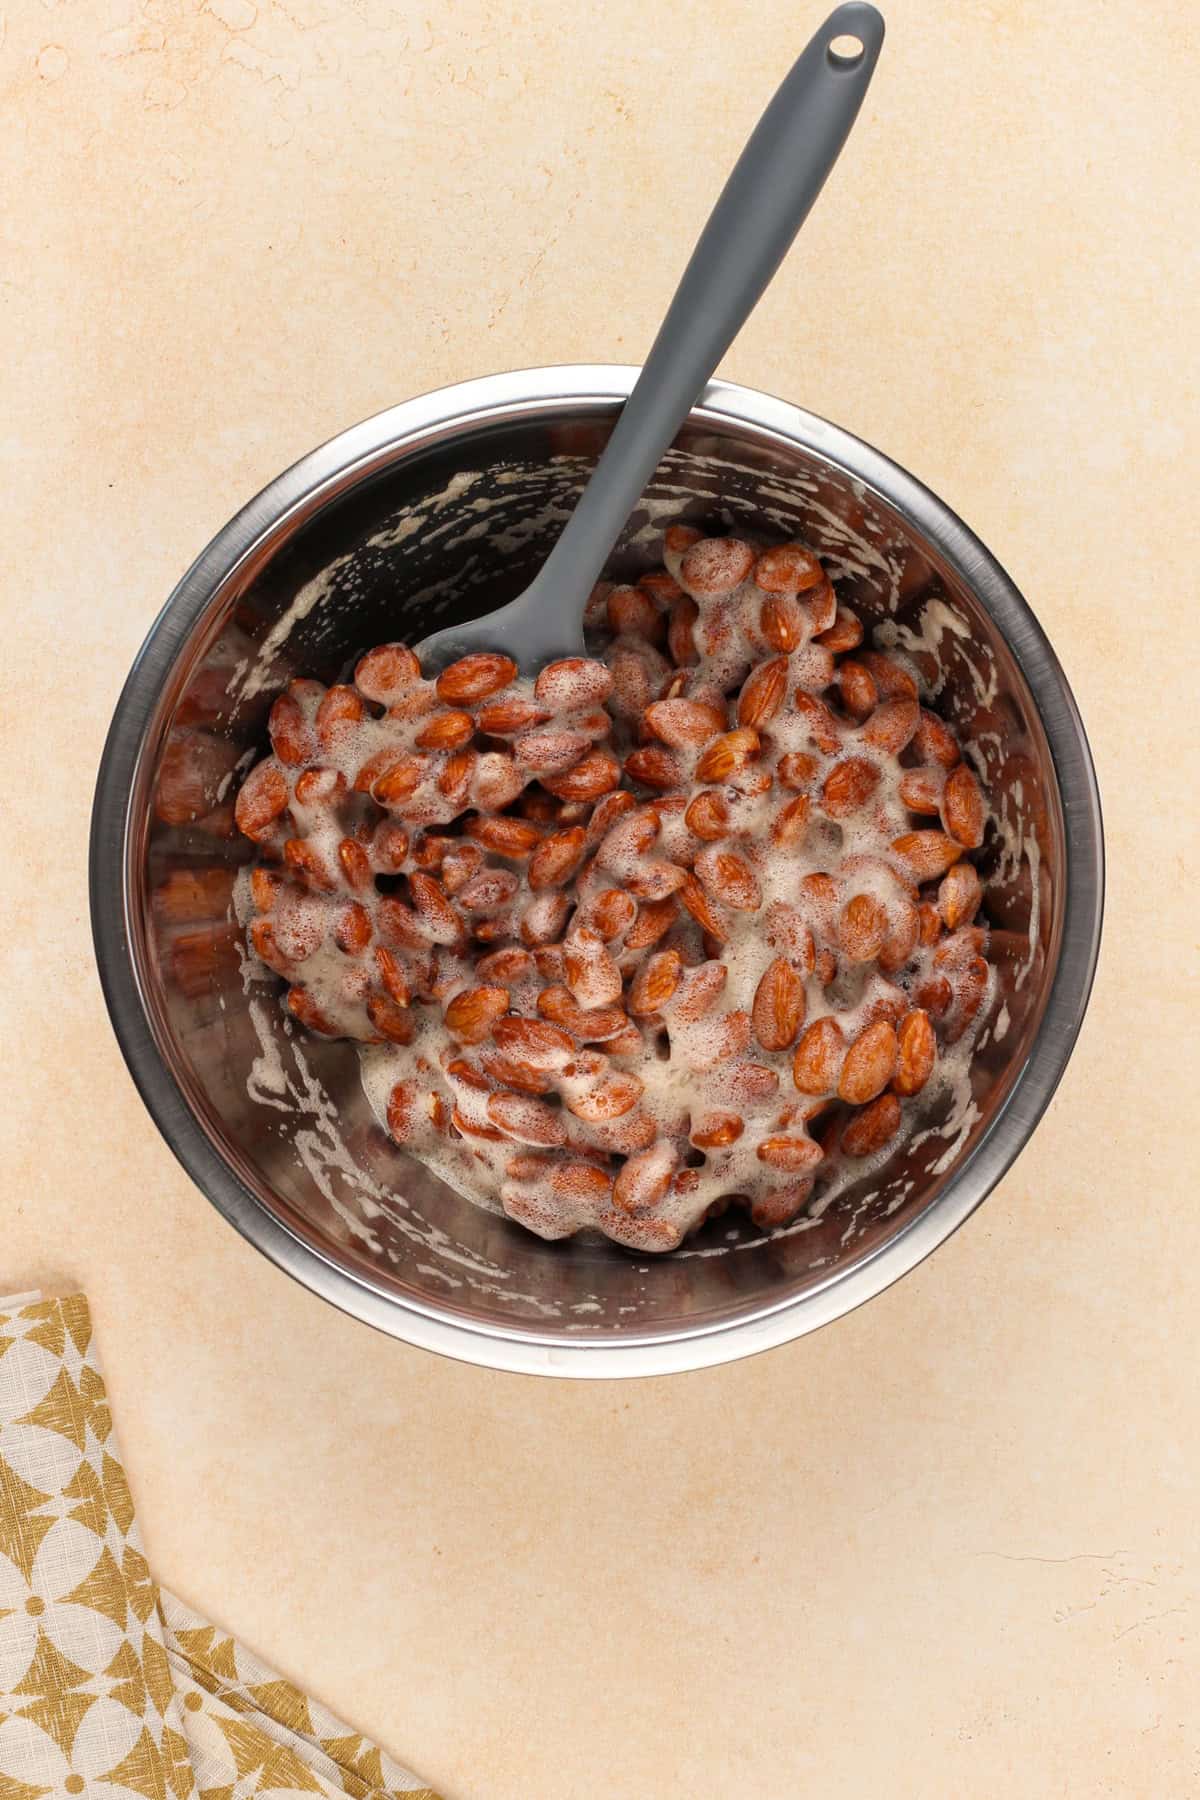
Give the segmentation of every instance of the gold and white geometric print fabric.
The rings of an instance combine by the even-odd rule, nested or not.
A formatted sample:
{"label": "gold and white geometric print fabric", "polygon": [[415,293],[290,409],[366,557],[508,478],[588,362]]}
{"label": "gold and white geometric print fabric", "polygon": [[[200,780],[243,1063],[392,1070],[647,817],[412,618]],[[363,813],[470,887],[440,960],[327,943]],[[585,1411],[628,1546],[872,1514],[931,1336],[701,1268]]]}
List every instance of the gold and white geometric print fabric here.
{"label": "gold and white geometric print fabric", "polygon": [[147,1564],[93,1344],[89,1309],[83,1295],[51,1300],[32,1295],[0,1300],[0,1800],[47,1800],[84,1795],[104,1800],[245,1800],[250,1796],[349,1795],[359,1800],[437,1800],[428,1787],[155,1583]]}

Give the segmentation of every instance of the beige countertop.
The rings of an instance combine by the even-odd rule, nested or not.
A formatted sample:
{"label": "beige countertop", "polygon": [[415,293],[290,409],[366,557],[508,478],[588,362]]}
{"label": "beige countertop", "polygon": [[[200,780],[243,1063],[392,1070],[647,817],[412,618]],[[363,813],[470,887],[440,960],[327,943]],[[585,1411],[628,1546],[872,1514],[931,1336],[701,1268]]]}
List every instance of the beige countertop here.
{"label": "beige countertop", "polygon": [[1026,590],[1066,667],[1091,734],[1106,806],[1111,883],[1103,958],[1086,1030],[1046,1121],[985,1208],[919,1271],[854,1315],[793,1346],[706,1374],[633,1384],[558,1384],[459,1367],[370,1333],[292,1285],[235,1236],[182,1173],[141,1107],[110,1034],[93,967],[84,898],[89,792],[109,714],[132,656],[176,576],[236,507],[293,458],[346,424],[436,383],[533,362],[638,359],[727,165],[819,12],[779,1],[611,0],[602,8],[470,0],[439,9],[385,0],[11,0],[0,26],[3,607],[0,773],[7,846],[0,956],[0,1292],[38,1283],[87,1288],[154,1570],[457,1800],[754,1796],[1190,1796],[1200,1788],[1200,1422],[1196,1377],[1200,1228],[1196,1189],[1197,529],[1197,16],[1189,0],[1143,12],[1132,0],[888,0],[890,37],[861,123],[795,254],[727,361],[725,373],[834,417],[919,474],[973,525]]}

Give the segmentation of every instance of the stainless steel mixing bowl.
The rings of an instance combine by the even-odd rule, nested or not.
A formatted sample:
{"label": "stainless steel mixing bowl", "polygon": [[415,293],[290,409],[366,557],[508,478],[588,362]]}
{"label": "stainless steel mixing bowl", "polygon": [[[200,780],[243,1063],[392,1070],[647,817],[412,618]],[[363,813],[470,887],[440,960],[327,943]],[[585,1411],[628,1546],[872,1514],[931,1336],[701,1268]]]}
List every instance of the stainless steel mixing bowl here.
{"label": "stainless steel mixing bowl", "polygon": [[530,370],[464,383],[400,405],[340,435],[284,473],[223,529],[181,581],[149,633],[117,707],[100,772],[93,821],[90,897],[99,967],[116,1032],[143,1099],[176,1155],[216,1207],[258,1248],[320,1296],[404,1340],[495,1368],[572,1375],[642,1375],[704,1366],[779,1344],[847,1312],[914,1266],[971,1214],[1022,1148],[1060,1079],[1084,1014],[1097,953],[1102,905],[1102,834],[1096,782],[1083,729],[1061,668],[1028,607],[994,559],[940,500],[871,448],[793,405],[714,382],[682,431],[613,559],[622,574],[650,564],[663,522],[679,517],[799,535],[821,547],[842,594],[889,640],[908,646],[940,691],[939,706],[980,744],[996,815],[985,851],[1000,992],[976,1059],[970,1092],[931,1116],[883,1172],[845,1191],[820,1215],[768,1236],[724,1217],[675,1254],[644,1260],[601,1242],[546,1243],[450,1191],[391,1144],[365,1106],[352,1047],[292,1034],[269,986],[248,978],[228,906],[233,873],[250,848],[232,832],[230,788],[263,744],[270,697],[294,673],[335,680],[364,648],[494,606],[528,581],[602,446],[636,371],[585,366]]}

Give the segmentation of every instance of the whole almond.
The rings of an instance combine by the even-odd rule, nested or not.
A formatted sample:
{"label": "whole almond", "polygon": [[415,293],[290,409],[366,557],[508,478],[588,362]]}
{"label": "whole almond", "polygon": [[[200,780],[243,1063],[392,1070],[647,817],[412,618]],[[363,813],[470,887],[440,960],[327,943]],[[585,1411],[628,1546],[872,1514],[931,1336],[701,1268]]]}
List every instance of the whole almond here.
{"label": "whole almond", "polygon": [[569,1032],[583,1044],[607,1043],[619,1036],[628,1026],[628,1017],[619,1004],[589,1008],[582,1007],[567,987],[559,984],[551,984],[538,995],[537,1006],[539,1014]]}
{"label": "whole almond", "polygon": [[802,643],[808,630],[808,620],[804,610],[792,594],[779,593],[772,595],[763,602],[759,614],[759,632],[766,644],[779,651],[790,653]]}
{"label": "whole almond", "polygon": [[[521,791],[526,779],[517,768],[512,757],[504,751],[492,751],[479,755],[470,779],[470,795],[472,803],[484,811],[498,811],[512,802]],[[472,751],[464,750],[454,754],[464,758],[473,755]]]}
{"label": "whole almond", "polygon": [[452,1124],[460,1135],[504,1144],[510,1141],[510,1135],[503,1130],[484,1123],[476,1117],[468,1115],[457,1104],[452,1111]]}
{"label": "whole almond", "polygon": [[882,701],[900,698],[916,701],[918,697],[918,685],[913,675],[894,658],[875,651],[860,650],[858,660],[871,676]]}
{"label": "whole almond", "polygon": [[492,1036],[502,1054],[524,1062],[537,1069],[554,1070],[564,1068],[576,1052],[572,1038],[560,1028],[545,1021],[509,1015],[501,1018],[493,1025]]}
{"label": "whole almond", "polygon": [[703,1115],[693,1126],[690,1135],[690,1141],[696,1148],[705,1150],[725,1148],[738,1140],[745,1130],[745,1122],[739,1114],[732,1112],[714,1112]]}
{"label": "whole almond", "polygon": [[323,891],[332,891],[336,885],[336,877],[316,843],[306,839],[292,838],[284,842],[284,856],[289,872],[307,887]]}
{"label": "whole almond", "polygon": [[887,1086],[896,1068],[898,1051],[895,1027],[887,1019],[879,1019],[866,1027],[855,1040],[846,1054],[838,1084],[839,1097],[854,1105],[862,1105],[871,1100]]}
{"label": "whole almond", "polygon": [[444,1012],[445,1025],[452,1035],[464,1044],[479,1044],[489,1037],[496,1022],[504,1016],[509,1007],[510,997],[507,988],[496,986],[480,986],[461,991],[447,1005]]}
{"label": "whole almond", "polygon": [[898,1048],[897,1065],[891,1084],[897,1093],[906,1096],[915,1095],[924,1087],[932,1072],[936,1058],[936,1041],[928,1013],[915,1008],[904,1016],[897,1031]]}
{"label": "whole almond", "polygon": [[626,950],[634,951],[646,948],[660,940],[675,922],[680,911],[677,897],[673,895],[661,901],[644,902],[639,907],[636,917],[625,933],[624,946]]}
{"label": "whole almond", "polygon": [[662,623],[658,610],[649,594],[633,586],[619,585],[610,590],[606,603],[606,620],[609,630],[614,636],[627,635],[639,636],[655,641],[662,641]]}
{"label": "whole almond", "polygon": [[821,1147],[809,1137],[801,1135],[776,1135],[764,1139],[757,1148],[757,1158],[769,1167],[787,1173],[802,1174],[811,1171],[824,1159]]}
{"label": "whole almond", "polygon": [[695,872],[712,900],[742,911],[754,911],[761,903],[761,891],[757,879],[748,864],[734,852],[708,845],[695,858]]}
{"label": "whole almond", "polygon": [[839,667],[837,676],[846,710],[858,719],[863,719],[875,709],[879,699],[879,693],[873,678],[861,659],[846,658]]}
{"label": "whole almond", "polygon": [[661,1140],[639,1155],[631,1156],[618,1173],[613,1188],[613,1203],[623,1211],[635,1212],[654,1207],[666,1196],[676,1164],[675,1152],[666,1140]]}
{"label": "whole almond", "polygon": [[938,765],[946,769],[954,768],[960,761],[959,747],[952,731],[938,716],[925,708],[921,708],[919,725],[914,740],[916,750],[924,763]]}
{"label": "whole almond", "polygon": [[642,786],[667,791],[677,786],[681,779],[682,771],[678,761],[671,751],[657,744],[647,744],[639,747],[630,752],[625,761],[625,771],[631,780]]}
{"label": "whole almond", "polygon": [[513,756],[518,767],[539,774],[560,774],[574,767],[588,750],[591,740],[582,733],[561,729],[548,729],[527,732],[517,736],[513,743]]}
{"label": "whole almond", "polygon": [[490,1048],[480,1051],[480,1064],[489,1079],[521,1092],[541,1096],[553,1091],[554,1081],[553,1075],[515,1057],[507,1056]]}
{"label": "whole almond", "polygon": [[982,889],[978,873],[970,863],[963,861],[951,867],[943,878],[938,890],[937,908],[948,929],[953,931],[972,920],[981,902]]}
{"label": "whole almond", "polygon": [[497,1092],[488,1097],[487,1116],[501,1131],[520,1142],[540,1146],[556,1146],[566,1143],[566,1128],[561,1112],[542,1100],[529,1095]]}
{"label": "whole almond", "polygon": [[686,870],[676,864],[656,859],[652,859],[636,865],[626,878],[628,892],[639,899],[662,900],[679,889],[686,878]]}
{"label": "whole almond", "polygon": [[343,801],[347,791],[346,778],[340,771],[326,767],[309,767],[296,776],[293,793],[295,805],[310,808],[325,808]]}
{"label": "whole almond", "polygon": [[669,526],[664,535],[664,550],[680,558],[691,546],[699,541],[703,535],[700,529],[680,523]]}
{"label": "whole almond", "polygon": [[370,916],[360,903],[352,902],[341,911],[334,926],[334,940],[338,948],[351,957],[359,955],[369,946],[373,932]]}
{"label": "whole almond", "polygon": [[552,716],[548,710],[520,697],[513,696],[489,704],[480,710],[477,721],[480,732],[492,736],[511,736],[545,723]]}
{"label": "whole almond", "polygon": [[898,898],[889,909],[887,934],[878,954],[880,968],[886,973],[894,973],[904,966],[911,958],[919,940],[920,928],[920,917],[917,906],[906,898]]}
{"label": "whole almond", "polygon": [[859,1158],[874,1154],[885,1146],[895,1134],[901,1124],[901,1106],[894,1093],[884,1093],[866,1106],[848,1122],[841,1136],[841,1146],[847,1155]]}
{"label": "whole almond", "polygon": [[760,1063],[742,1060],[733,1063],[722,1071],[721,1084],[722,1096],[737,1104],[751,1107],[774,1096],[779,1086],[779,1076],[776,1070]]}
{"label": "whole almond", "polygon": [[962,855],[962,846],[944,833],[936,830],[919,830],[903,834],[892,841],[891,849],[913,881],[919,884],[942,876]]}
{"label": "whole almond", "polygon": [[559,798],[565,800],[596,800],[619,786],[621,775],[621,765],[608,749],[596,748],[587,753],[571,768],[560,774],[542,777],[542,785]]}
{"label": "whole almond", "polygon": [[450,664],[436,679],[437,695],[448,704],[477,701],[490,697],[509,685],[516,677],[517,667],[510,657],[496,653],[473,653]]}
{"label": "whole almond", "polygon": [[711,1011],[725,988],[729,972],[724,964],[714,959],[686,971],[671,1004],[671,1018],[683,1022],[692,1022],[706,1016]]}
{"label": "whole almond", "polygon": [[534,690],[535,699],[556,712],[579,706],[592,706],[602,704],[613,690],[613,676],[609,667],[594,658],[571,657],[548,664],[537,677]]}
{"label": "whole almond", "polygon": [[818,772],[819,765],[816,757],[806,752],[787,752],[779,761],[776,772],[781,785],[792,791],[803,791],[810,788]]}
{"label": "whole almond", "polygon": [[486,983],[511,985],[531,978],[534,973],[534,960],[528,950],[515,946],[506,946],[480,959],[476,966],[476,974]]}
{"label": "whole almond", "polygon": [[725,800],[717,791],[709,789],[697,793],[688,805],[684,816],[687,827],[695,836],[708,841],[716,841],[726,835],[730,822],[729,808]]}
{"label": "whole almond", "polygon": [[520,934],[523,943],[529,947],[554,945],[560,937],[571,911],[571,901],[563,891],[555,889],[542,891],[534,896],[521,915]]}
{"label": "whole almond", "polygon": [[806,1002],[803,982],[790,963],[778,956],[770,964],[758,983],[751,1011],[751,1019],[755,1037],[764,1052],[778,1052],[790,1048],[804,1019]]}
{"label": "whole almond", "polygon": [[385,818],[378,823],[370,839],[369,854],[371,865],[375,870],[384,873],[395,873],[402,869],[409,852],[410,836],[408,830],[392,819]]}
{"label": "whole almond", "polygon": [[[719,943],[724,943],[728,937],[727,923],[714,904],[709,894],[694,877],[689,875],[678,891],[678,899],[704,932]],[[626,938],[627,945],[631,945],[631,938]]]}
{"label": "whole almond", "polygon": [[799,1216],[811,1195],[814,1184],[812,1177],[800,1177],[759,1196],[750,1204],[750,1215],[753,1223],[761,1229],[770,1230],[787,1225]]}
{"label": "whole almond", "polygon": [[760,556],[754,566],[754,579],[759,587],[769,593],[794,593],[807,590],[823,582],[825,578],[822,566],[815,554],[802,544],[790,542],[769,549]]}
{"label": "whole almond", "polygon": [[330,1036],[338,1035],[336,1025],[327,1017],[310,991],[302,986],[295,986],[288,989],[287,1000],[288,1011],[305,1027],[321,1035]]}
{"label": "whole almond", "polygon": [[638,808],[638,803],[634,795],[627,790],[620,789],[601,798],[592,809],[586,824],[587,840],[590,847],[600,843],[614,824],[625,814]]}
{"label": "whole almond", "polygon": [[537,826],[526,821],[507,817],[491,819],[480,817],[466,820],[463,829],[468,836],[491,851],[514,860],[525,860],[541,841],[542,835]]}
{"label": "whole almond", "polygon": [[911,742],[919,725],[920,710],[915,698],[896,697],[882,701],[861,728],[861,740],[890,754],[897,754]]}
{"label": "whole almond", "polygon": [[387,644],[371,650],[357,663],[353,684],[366,699],[387,706],[394,704],[405,692],[421,679],[420,665],[412,651],[402,644]]}
{"label": "whole almond", "polygon": [[588,1123],[612,1120],[624,1116],[634,1107],[644,1091],[644,1083],[632,1073],[614,1071],[584,1093],[565,1099],[565,1106],[574,1116]]}
{"label": "whole almond", "polygon": [[268,720],[268,730],[273,752],[280,762],[292,766],[302,766],[315,759],[317,750],[316,736],[296,698],[290,692],[279,695],[272,705]]}
{"label": "whole almond", "polygon": [[489,1093],[493,1090],[490,1080],[464,1058],[456,1057],[445,1063],[445,1073],[450,1079],[460,1082],[475,1092]]}
{"label": "whole almond", "polygon": [[919,929],[919,943],[926,947],[937,944],[942,934],[942,921],[939,910],[933,902],[921,901],[918,907]]}
{"label": "whole almond", "polygon": [[[484,867],[484,853],[478,844],[458,839],[442,856],[440,868],[440,879],[447,894],[454,898]],[[515,887],[515,876],[511,878]]]}
{"label": "whole almond", "polygon": [[647,728],[664,743],[674,748],[701,746],[726,727],[725,708],[682,697],[656,701],[647,708],[644,717]]}
{"label": "whole almond", "polygon": [[820,642],[834,654],[842,654],[857,647],[863,640],[863,628],[857,616],[850,609],[838,606],[833,624],[820,635]]}
{"label": "whole almond", "polygon": [[793,697],[792,706],[795,713],[803,719],[810,739],[826,755],[836,754],[842,746],[842,735],[837,722],[829,707],[815,696],[799,690]]}
{"label": "whole almond", "polygon": [[691,593],[709,596],[730,592],[746,579],[754,562],[754,553],[748,544],[736,538],[701,538],[685,552],[680,569],[680,581]]}
{"label": "whole almond", "polygon": [[810,629],[816,638],[833,627],[836,621],[838,609],[835,591],[827,577],[805,592],[803,603],[807,612]]}
{"label": "whole almond", "polygon": [[638,577],[638,586],[660,606],[668,606],[682,594],[682,590],[678,582],[664,568],[648,572]]}
{"label": "whole almond", "polygon": [[707,784],[724,781],[734,772],[759,754],[760,742],[757,731],[750,727],[741,727],[715,738],[702,752],[696,764],[695,777],[698,782]]}
{"label": "whole almond", "polygon": [[907,809],[920,815],[935,816],[939,813],[944,778],[939,768],[922,767],[903,770],[898,787],[900,799]]}
{"label": "whole almond", "polygon": [[605,889],[589,902],[586,911],[588,922],[607,943],[619,937],[632,925],[637,913],[637,904],[631,895],[616,889]]}
{"label": "whole almond", "polygon": [[758,727],[769,723],[780,710],[786,693],[788,670],[787,658],[781,657],[760,665],[752,671],[744,683],[738,701],[737,718],[740,727]]}
{"label": "whole almond", "polygon": [[939,972],[926,977],[915,985],[914,995],[919,1007],[935,1018],[942,1018],[949,1010],[953,1002],[954,994],[948,977]]}
{"label": "whole almond", "polygon": [[845,1055],[844,1034],[834,1018],[828,1016],[814,1022],[803,1032],[793,1060],[793,1083],[800,1092],[816,1096],[825,1096],[835,1091]]}
{"label": "whole almond", "polygon": [[417,747],[423,749],[457,749],[468,743],[473,735],[475,726],[471,713],[461,710],[450,710],[433,716],[418,732],[414,741]]}
{"label": "whole almond", "polygon": [[659,1012],[673,996],[680,983],[682,968],[681,958],[675,950],[668,950],[651,955],[640,967],[634,977],[627,1000],[628,1011],[635,1017],[646,1016]]}
{"label": "whole almond", "polygon": [[[384,805],[397,804],[410,797],[421,781],[426,765],[426,759],[399,752],[387,756],[375,771],[369,786],[373,797]],[[365,776],[368,764],[360,773],[360,779]],[[354,786],[360,785],[357,779]]]}
{"label": "whole almond", "polygon": [[864,805],[879,785],[881,773],[877,764],[864,758],[846,757],[831,769],[824,782],[821,796],[823,809],[830,817],[839,819],[850,816]]}
{"label": "whole almond", "polygon": [[771,840],[777,847],[786,848],[798,844],[806,834],[811,816],[811,800],[807,794],[798,793],[785,803],[776,814],[771,824],[770,831]]}
{"label": "whole almond", "polygon": [[966,848],[978,848],[983,840],[986,810],[982,791],[975,776],[965,764],[960,764],[947,775],[941,798],[942,821],[948,835]]}
{"label": "whole almond", "polygon": [[533,852],[528,865],[528,881],[533,892],[563,886],[578,870],[586,853],[586,834],[583,827],[576,826],[560,831],[548,833]]}
{"label": "whole almond", "polygon": [[439,885],[432,877],[420,871],[415,871],[408,877],[411,901],[424,935],[432,942],[449,945],[459,945],[465,938],[465,930],[460,916]]}
{"label": "whole almond", "polygon": [[477,772],[478,758],[473,748],[464,747],[450,754],[438,775],[436,783],[439,793],[458,807],[465,807],[472,781]]}
{"label": "whole almond", "polygon": [[622,976],[604,942],[597,933],[585,926],[574,926],[570,934],[564,941],[564,964],[566,984],[580,1004],[585,1008],[611,1005],[622,997]]}
{"label": "whole almond", "polygon": [[357,840],[346,838],[340,841],[338,848],[338,859],[343,874],[349,886],[356,891],[362,891],[372,886],[373,880],[370,862],[366,851]]}
{"label": "whole almond", "polygon": [[549,1184],[555,1195],[573,1202],[600,1205],[610,1198],[614,1179],[611,1172],[582,1161],[558,1161],[549,1170]]}
{"label": "whole almond", "polygon": [[366,1010],[369,1021],[384,1040],[403,1046],[410,1043],[415,1031],[415,1022],[410,1009],[399,1005],[387,995],[373,994],[367,997]]}
{"label": "whole almond", "polygon": [[954,1015],[946,1032],[947,1042],[953,1043],[965,1032],[974,1020],[984,1001],[988,990],[989,974],[988,962],[981,957],[974,957],[959,973],[955,984],[957,988]]}
{"label": "whole almond", "polygon": [[889,921],[888,911],[879,900],[867,894],[854,894],[841,911],[838,927],[838,944],[847,960],[852,963],[865,963],[873,961],[880,953],[887,936]]}

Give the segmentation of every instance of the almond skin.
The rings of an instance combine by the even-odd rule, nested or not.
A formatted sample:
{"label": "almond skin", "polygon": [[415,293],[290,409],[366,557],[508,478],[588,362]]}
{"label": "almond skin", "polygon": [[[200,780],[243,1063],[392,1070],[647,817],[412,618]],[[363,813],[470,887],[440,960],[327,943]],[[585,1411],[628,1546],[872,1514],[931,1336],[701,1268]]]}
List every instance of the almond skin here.
{"label": "almond skin", "polygon": [[791,964],[778,956],[768,967],[758,983],[751,1011],[751,1019],[755,1037],[764,1052],[778,1052],[790,1048],[803,1021],[806,1003],[803,983]]}
{"label": "almond skin", "polygon": [[480,986],[461,991],[446,1005],[444,1017],[447,1028],[461,1043],[478,1045],[489,1037],[495,1024],[508,1010],[510,999],[509,990],[498,986]]}
{"label": "almond skin", "polygon": [[499,692],[516,678],[517,666],[508,656],[496,653],[473,653],[450,664],[436,679],[437,695],[450,706],[483,700]]}

